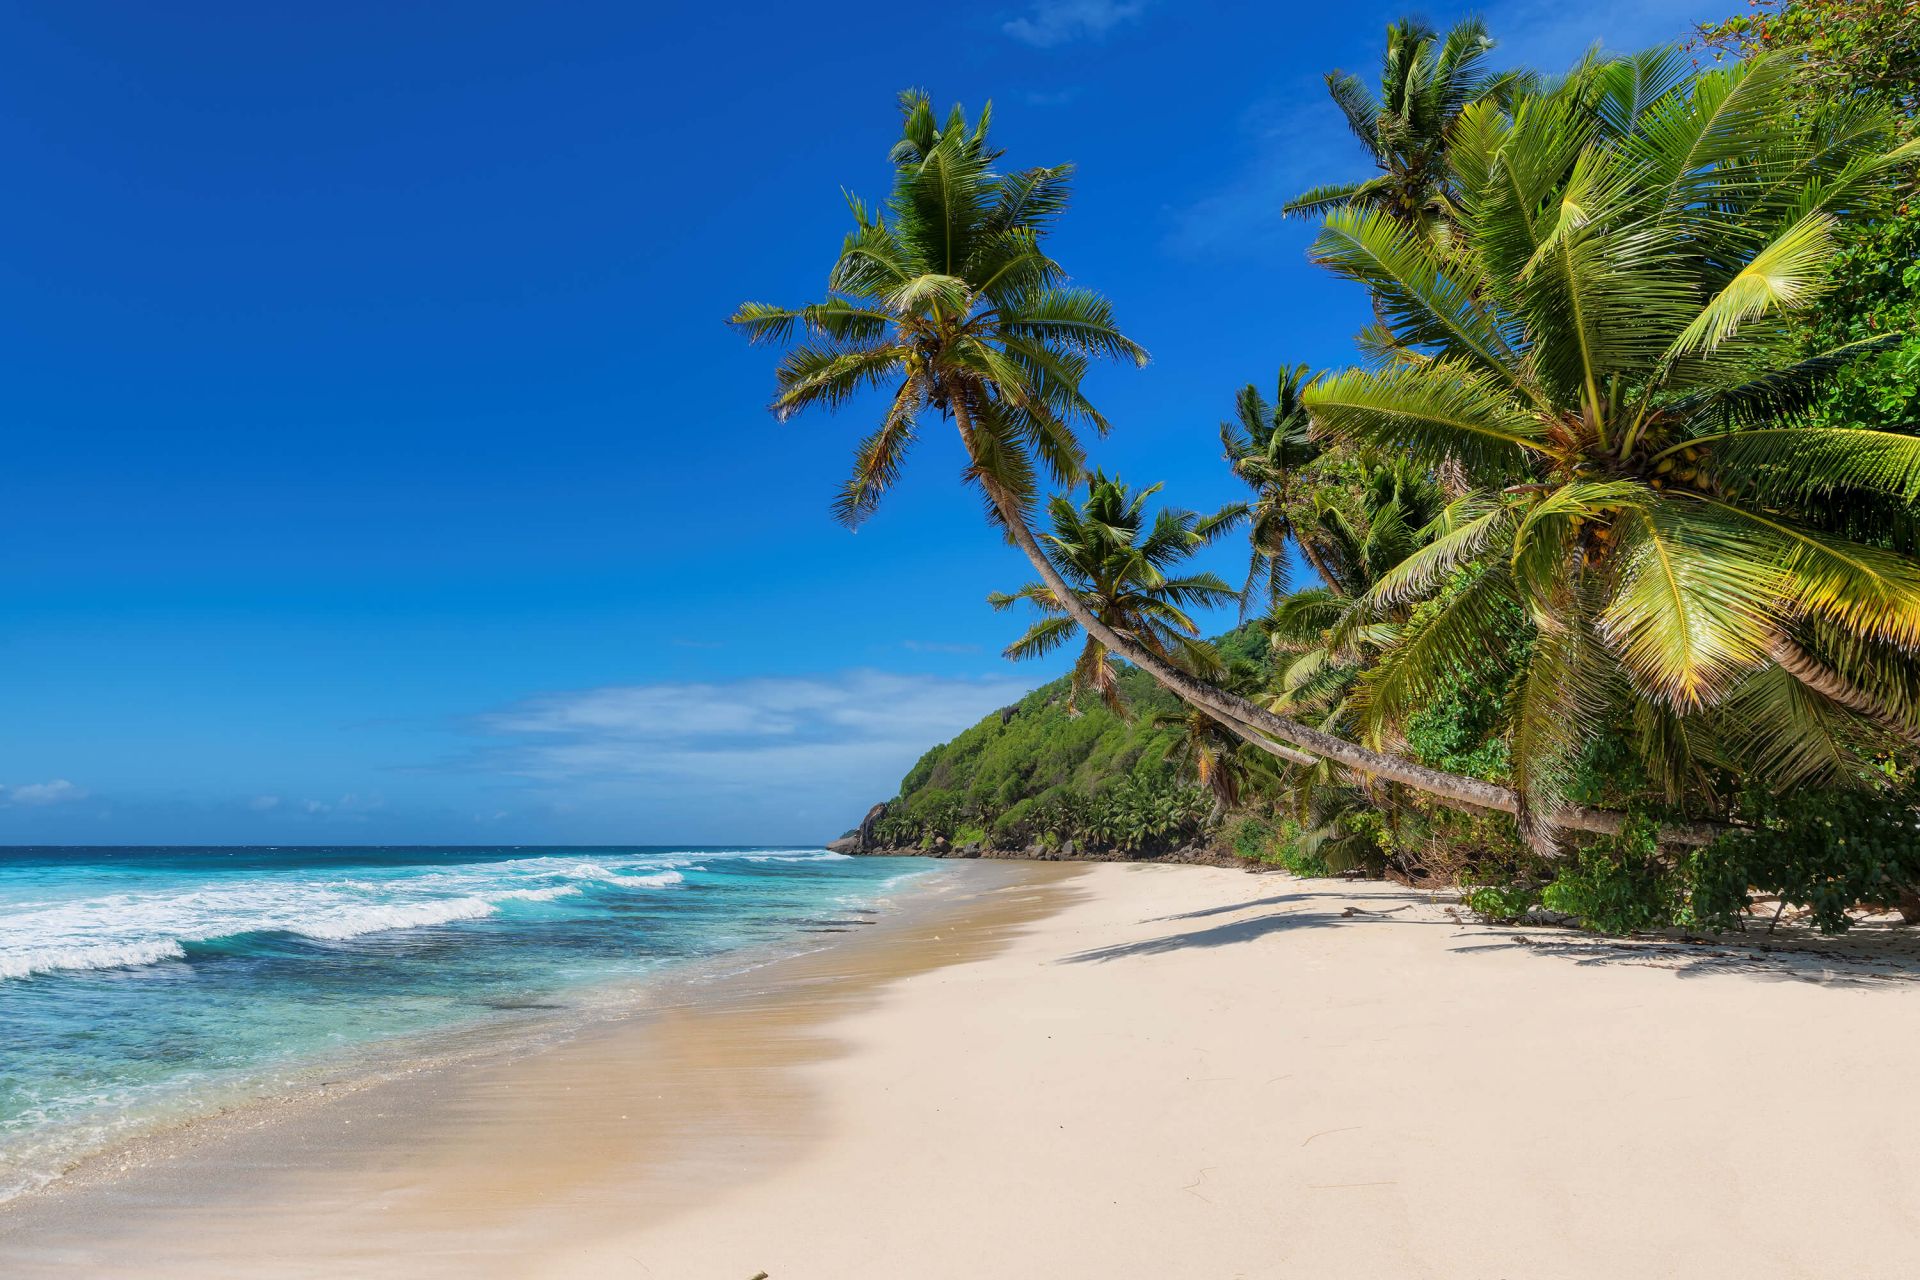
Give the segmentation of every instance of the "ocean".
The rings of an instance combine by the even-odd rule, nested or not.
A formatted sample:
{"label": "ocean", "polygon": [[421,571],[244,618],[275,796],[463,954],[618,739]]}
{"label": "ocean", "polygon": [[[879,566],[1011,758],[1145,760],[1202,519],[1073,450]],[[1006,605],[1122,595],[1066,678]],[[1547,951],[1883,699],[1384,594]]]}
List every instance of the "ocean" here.
{"label": "ocean", "polygon": [[350,1075],[455,1044],[487,1044],[629,1006],[666,975],[717,972],[854,929],[911,881],[941,874],[936,864],[885,858],[850,858],[816,848],[677,848],[637,847],[0,848],[0,1201],[49,1182],[79,1157],[146,1129],[334,1075]]}

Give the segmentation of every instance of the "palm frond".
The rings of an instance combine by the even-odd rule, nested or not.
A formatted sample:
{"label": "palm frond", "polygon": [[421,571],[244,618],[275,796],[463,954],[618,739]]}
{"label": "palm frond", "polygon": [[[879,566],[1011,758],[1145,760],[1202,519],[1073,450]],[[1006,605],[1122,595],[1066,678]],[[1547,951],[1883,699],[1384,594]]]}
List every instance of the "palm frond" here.
{"label": "palm frond", "polygon": [[1629,510],[1616,527],[1621,531],[1619,588],[1600,620],[1601,631],[1639,687],[1666,704],[1685,711],[1716,699],[1732,681],[1765,661],[1767,639],[1774,626],[1769,607],[1781,591],[1781,575],[1767,561],[1754,559],[1754,541],[1720,522],[1697,519],[1672,502],[1655,502]]}
{"label": "palm frond", "polygon": [[1407,451],[1433,467],[1451,457],[1472,473],[1502,481],[1528,468],[1528,454],[1545,454],[1540,421],[1514,400],[1507,389],[1492,377],[1464,363],[1446,361],[1419,368],[1352,369],[1323,379],[1304,396],[1318,427],[1330,435],[1383,451]]}

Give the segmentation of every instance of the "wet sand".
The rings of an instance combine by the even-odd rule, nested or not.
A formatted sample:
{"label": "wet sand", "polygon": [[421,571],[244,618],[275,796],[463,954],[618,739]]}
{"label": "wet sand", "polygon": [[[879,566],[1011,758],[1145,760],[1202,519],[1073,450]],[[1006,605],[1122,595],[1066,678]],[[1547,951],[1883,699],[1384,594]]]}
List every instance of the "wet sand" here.
{"label": "wet sand", "polygon": [[1549,931],[1483,928],[1416,891],[1195,867],[971,864],[965,894],[649,1016],[523,1058],[433,1072],[234,1134],[0,1220],[0,1274],[15,1275],[666,1277],[681,1280],[1039,1277],[1904,1277],[1920,1230],[1920,1164],[1903,1117],[1920,1048],[1920,981],[1910,950],[1614,944]]}
{"label": "wet sand", "polygon": [[872,1005],[886,983],[988,954],[1066,901],[1075,868],[1054,864],[954,863],[936,892],[813,950],[737,976],[669,989],[660,1005],[536,1051],[436,1065],[327,1100],[255,1107],[158,1136],[86,1167],[60,1188],[0,1208],[0,1276],[410,1277],[522,1275],[550,1253],[556,1240],[614,1234],[686,1210],[758,1171],[794,1160],[823,1134],[821,1107],[800,1067],[830,1059],[846,1047],[824,1031],[831,1022]]}

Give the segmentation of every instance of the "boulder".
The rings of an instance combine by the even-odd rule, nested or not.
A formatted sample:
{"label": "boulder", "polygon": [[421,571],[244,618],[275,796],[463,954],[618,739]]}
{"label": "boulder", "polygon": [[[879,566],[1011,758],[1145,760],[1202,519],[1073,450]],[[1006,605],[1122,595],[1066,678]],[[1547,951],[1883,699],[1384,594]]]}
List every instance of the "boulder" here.
{"label": "boulder", "polygon": [[881,802],[871,807],[859,826],[855,835],[857,842],[857,852],[865,852],[874,848],[876,844],[875,827],[880,818],[884,816],[888,808],[888,802]]}

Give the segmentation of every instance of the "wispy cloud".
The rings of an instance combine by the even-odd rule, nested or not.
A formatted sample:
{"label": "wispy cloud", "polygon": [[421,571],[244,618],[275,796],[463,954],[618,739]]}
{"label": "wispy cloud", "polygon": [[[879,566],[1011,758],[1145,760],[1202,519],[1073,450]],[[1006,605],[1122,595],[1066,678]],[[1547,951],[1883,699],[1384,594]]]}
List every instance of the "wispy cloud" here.
{"label": "wispy cloud", "polygon": [[710,789],[824,786],[878,791],[890,789],[922,751],[1025,694],[1027,682],[1011,677],[964,678],[903,675],[865,670],[820,677],[618,686],[541,695],[475,719],[476,731],[502,741],[462,763],[543,785],[598,780],[649,780]]}
{"label": "wispy cloud", "polygon": [[1616,54],[1684,40],[1700,22],[1716,20],[1735,7],[1722,0],[1617,0],[1602,8],[1571,6],[1560,0],[1498,0],[1483,10],[1491,31],[1501,41],[1499,54],[1503,63],[1535,66],[1548,71],[1564,70],[1595,44]]}
{"label": "wispy cloud", "polygon": [[1181,257],[1270,258],[1283,251],[1298,253],[1312,237],[1307,223],[1282,221],[1281,209],[1288,200],[1321,183],[1369,176],[1366,159],[1330,101],[1321,93],[1284,105],[1270,99],[1256,103],[1243,114],[1242,128],[1250,154],[1246,165],[1228,181],[1190,203],[1172,210],[1164,241],[1168,250]]}
{"label": "wispy cloud", "polygon": [[1035,47],[1049,48],[1083,38],[1098,39],[1115,27],[1138,19],[1148,6],[1148,0],[1035,0],[1025,15],[1003,24],[1003,31],[1015,39]]}
{"label": "wispy cloud", "polygon": [[982,646],[977,644],[918,640],[909,639],[901,643],[908,651],[927,653],[958,655],[966,655],[977,654],[983,651]]}
{"label": "wispy cloud", "polygon": [[65,779],[54,779],[46,782],[26,784],[15,787],[0,786],[0,806],[40,807],[87,799],[89,792]]}
{"label": "wispy cloud", "polygon": [[[308,798],[295,807],[294,812],[307,818],[324,819],[359,823],[367,821],[370,814],[377,813],[386,809],[385,798],[378,794],[364,795],[357,793],[346,793],[333,802]],[[266,806],[267,810],[277,807],[277,797],[263,797],[276,800],[275,805]]]}
{"label": "wispy cloud", "polygon": [[[1271,258],[1301,252],[1311,237],[1312,223],[1284,223],[1279,212],[1285,201],[1318,184],[1371,177],[1373,169],[1316,77],[1303,77],[1277,95],[1252,102],[1241,118],[1248,157],[1242,167],[1222,184],[1171,211],[1163,245],[1181,257]],[[1695,25],[1725,11],[1724,0],[1623,0],[1602,10],[1566,6],[1558,0],[1497,0],[1482,11],[1499,44],[1495,61],[1502,66],[1532,66],[1550,72],[1566,69],[1597,42],[1615,53],[1683,39]],[[1369,64],[1350,67],[1371,83],[1378,72]]]}
{"label": "wispy cloud", "polygon": [[1069,85],[1057,89],[1028,91],[1023,96],[1023,101],[1028,105],[1042,108],[1066,105],[1078,99],[1084,90],[1082,85]]}

